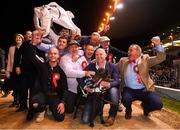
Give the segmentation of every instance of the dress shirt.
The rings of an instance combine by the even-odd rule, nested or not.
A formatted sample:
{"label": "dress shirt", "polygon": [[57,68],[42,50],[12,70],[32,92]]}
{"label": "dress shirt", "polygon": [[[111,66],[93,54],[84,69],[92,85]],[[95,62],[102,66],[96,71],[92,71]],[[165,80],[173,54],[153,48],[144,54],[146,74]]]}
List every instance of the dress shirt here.
{"label": "dress shirt", "polygon": [[77,61],[73,62],[72,59],[72,55],[68,53],[69,54],[67,54],[62,57],[61,58],[60,63],[60,67],[62,68],[66,75],[67,76],[68,90],[74,93],[77,93],[77,89],[78,83],[76,79],[77,78],[81,78],[85,76],[85,71],[81,71],[83,70],[79,68],[82,68],[78,66],[80,66],[80,65]]}
{"label": "dress shirt", "polygon": [[136,59],[135,63],[133,62],[128,64],[128,66],[125,77],[125,82],[126,86],[132,89],[141,89],[145,87],[143,83],[139,83],[138,81],[137,74],[134,70],[134,67],[137,63],[138,65],[138,59]]}

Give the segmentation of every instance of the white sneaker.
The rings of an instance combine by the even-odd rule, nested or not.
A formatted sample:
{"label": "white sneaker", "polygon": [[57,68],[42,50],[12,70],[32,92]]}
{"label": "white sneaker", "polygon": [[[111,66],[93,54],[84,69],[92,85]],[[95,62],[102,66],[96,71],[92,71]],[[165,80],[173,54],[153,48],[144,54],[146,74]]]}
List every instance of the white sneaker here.
{"label": "white sneaker", "polygon": [[42,122],[44,119],[45,111],[41,112],[39,112],[37,116],[36,121],[38,123]]}
{"label": "white sneaker", "polygon": [[47,108],[47,115],[50,116],[52,115],[52,113],[50,109],[49,110],[49,105]]}

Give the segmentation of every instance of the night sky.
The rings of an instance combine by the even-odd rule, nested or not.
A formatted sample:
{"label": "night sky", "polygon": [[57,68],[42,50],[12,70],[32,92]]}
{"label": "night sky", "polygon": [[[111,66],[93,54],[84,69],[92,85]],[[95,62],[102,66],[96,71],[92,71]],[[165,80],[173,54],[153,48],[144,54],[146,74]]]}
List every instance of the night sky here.
{"label": "night sky", "polygon": [[[172,28],[176,26],[180,26],[180,14],[179,7],[180,3],[179,0],[121,0],[124,5],[124,9],[114,12],[116,19],[110,23],[110,31],[105,34],[111,38],[111,43],[115,46],[121,49],[126,51],[129,44],[133,42],[137,43],[143,46],[147,44],[150,38],[154,35],[161,35],[164,31],[168,31]],[[6,0],[4,4],[1,4],[0,12],[2,12],[1,16],[0,33],[0,47],[6,50],[13,42],[13,35],[16,33],[20,33],[24,34],[25,30],[34,30],[33,19],[33,8],[53,1],[47,0],[24,0],[22,3],[22,0],[16,0],[14,1]],[[81,29],[83,35],[90,35],[93,31],[97,31],[99,25],[105,13],[105,9],[108,8],[108,0],[53,0],[56,2],[62,7],[66,10],[70,10],[76,16],[73,20],[76,25]]]}

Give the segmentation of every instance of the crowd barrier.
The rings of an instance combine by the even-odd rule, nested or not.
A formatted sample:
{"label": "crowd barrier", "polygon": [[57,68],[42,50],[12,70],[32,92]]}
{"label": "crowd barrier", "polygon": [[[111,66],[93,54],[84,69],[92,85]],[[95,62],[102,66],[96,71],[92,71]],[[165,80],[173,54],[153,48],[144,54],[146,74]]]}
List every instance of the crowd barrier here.
{"label": "crowd barrier", "polygon": [[180,101],[180,89],[168,88],[169,87],[158,86],[156,85],[155,87],[156,91],[160,96],[173,98],[174,99]]}

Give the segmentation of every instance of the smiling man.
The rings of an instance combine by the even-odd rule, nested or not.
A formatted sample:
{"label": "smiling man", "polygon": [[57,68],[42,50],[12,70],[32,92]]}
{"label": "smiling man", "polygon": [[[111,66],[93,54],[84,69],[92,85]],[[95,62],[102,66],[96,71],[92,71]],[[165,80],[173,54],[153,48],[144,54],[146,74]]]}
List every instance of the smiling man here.
{"label": "smiling man", "polygon": [[[111,62],[106,61],[106,55],[107,57],[105,50],[101,48],[99,48],[95,51],[95,55],[96,63],[90,63],[85,70],[94,71],[97,73],[97,72],[99,69],[103,69],[107,70],[108,73],[110,77],[110,81],[103,81],[103,79],[100,83],[100,87],[101,86],[109,88],[105,94],[105,99],[111,102],[110,104],[109,115],[107,120],[104,125],[108,127],[114,124],[115,118],[117,114],[118,109],[119,97],[119,73],[114,63],[109,63]],[[91,118],[90,120],[93,111],[93,102],[91,98],[88,98],[86,103],[84,109],[82,117],[82,122],[85,123],[91,123]],[[92,93],[91,90],[90,93]],[[87,89],[86,91],[88,91]]]}
{"label": "smiling man", "polygon": [[132,115],[131,116],[132,111],[132,107],[131,106],[133,101],[138,100],[142,101],[142,105],[144,113],[145,116],[149,116],[149,113],[155,110],[157,110],[161,109],[163,105],[159,97],[154,91],[154,83],[151,79],[148,72],[149,68],[160,63],[165,60],[166,56],[165,51],[161,44],[160,38],[157,36],[151,39],[152,42],[155,47],[154,49],[156,50],[157,54],[158,55],[154,56],[150,57],[150,56],[146,54],[144,55],[141,54],[141,48],[140,46],[136,44],[132,44],[129,48],[128,53],[128,57],[125,57],[121,58],[117,65],[119,69],[122,78],[123,84],[124,82],[122,97],[122,102],[126,109],[125,119],[131,119]]}
{"label": "smiling man", "polygon": [[28,116],[28,120],[32,120],[35,113],[36,112],[40,112],[37,117],[35,122],[39,122],[43,121],[46,107],[46,105],[49,105],[49,108],[52,113],[53,116],[56,121],[62,121],[64,120],[65,112],[64,97],[65,99],[65,92],[67,88],[67,81],[66,76],[64,72],[60,67],[58,63],[59,63],[59,52],[57,48],[53,47],[52,49],[51,47],[48,53],[48,57],[49,61],[46,63],[46,67],[44,69],[46,80],[44,81],[46,85],[45,87],[41,87],[37,93],[32,97],[31,105]]}

